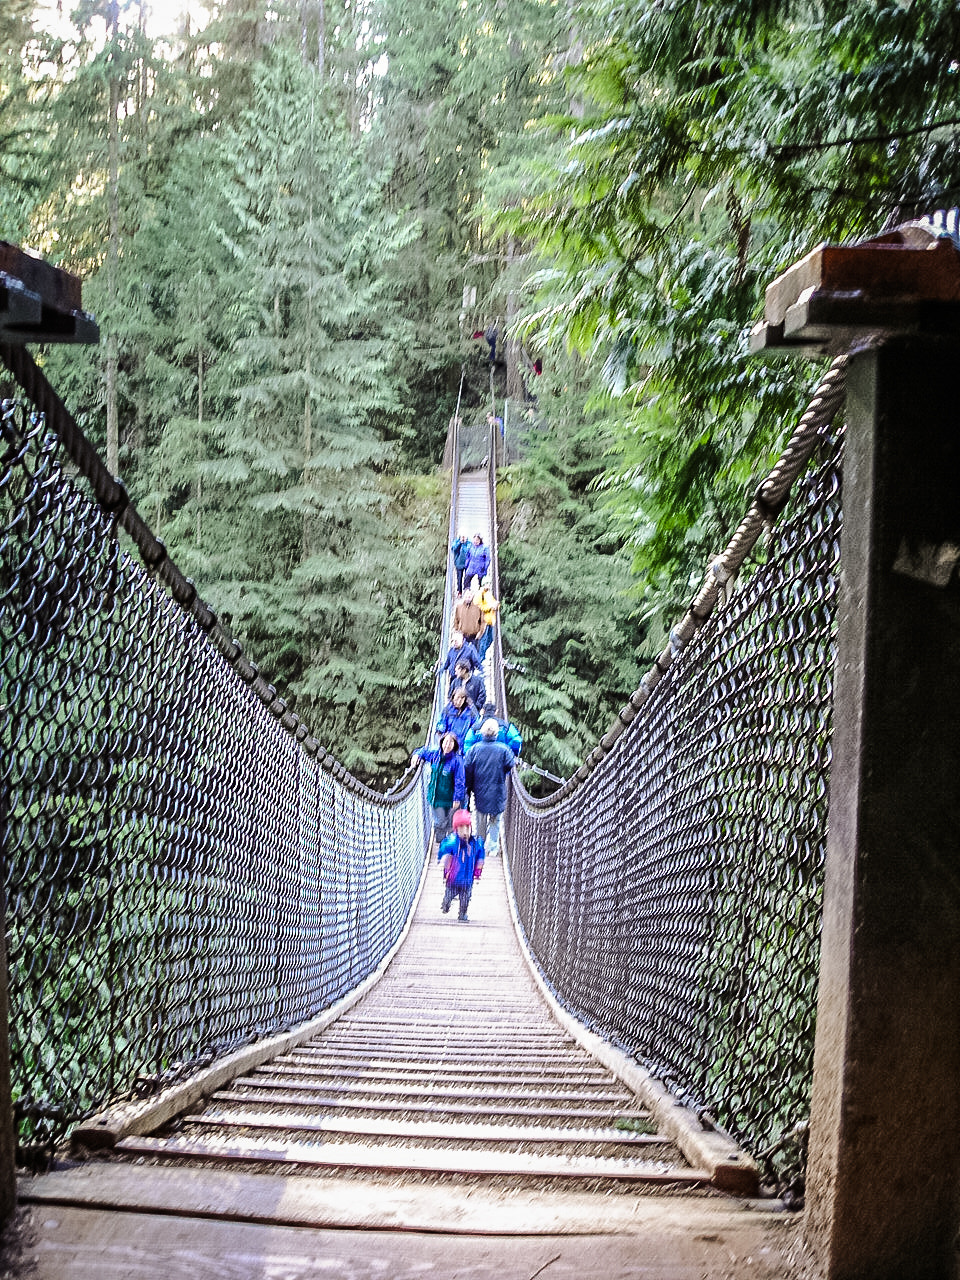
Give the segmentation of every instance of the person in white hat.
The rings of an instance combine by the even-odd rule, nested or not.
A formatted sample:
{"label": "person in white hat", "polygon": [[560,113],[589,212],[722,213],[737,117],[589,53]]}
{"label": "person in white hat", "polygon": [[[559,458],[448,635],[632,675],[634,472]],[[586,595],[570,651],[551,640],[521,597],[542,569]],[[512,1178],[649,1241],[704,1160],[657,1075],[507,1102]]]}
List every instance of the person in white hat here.
{"label": "person in white hat", "polygon": [[481,738],[468,751],[465,758],[465,776],[468,795],[473,795],[478,816],[478,835],[483,840],[486,853],[494,857],[498,852],[500,823],[506,803],[506,780],[516,761],[516,757],[506,744],[497,740],[500,726],[496,718],[490,717],[481,724]]}

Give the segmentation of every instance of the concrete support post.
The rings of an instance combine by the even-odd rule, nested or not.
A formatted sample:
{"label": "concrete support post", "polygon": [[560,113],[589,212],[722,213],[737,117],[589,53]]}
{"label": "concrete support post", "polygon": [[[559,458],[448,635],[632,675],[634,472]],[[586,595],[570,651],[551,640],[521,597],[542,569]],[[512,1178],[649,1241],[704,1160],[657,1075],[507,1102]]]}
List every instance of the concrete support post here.
{"label": "concrete support post", "polygon": [[805,1239],[816,1269],[827,1280],[945,1280],[956,1276],[960,1198],[960,584],[960,404],[957,343],[900,338],[852,357],[848,384],[839,629],[821,972],[812,1103]]}
{"label": "concrete support post", "polygon": [[[9,1057],[6,951],[2,934],[0,934],[0,1224],[4,1223],[12,1214],[16,1204],[15,1143]],[[3,896],[0,890],[0,907]]]}
{"label": "concrete support post", "polygon": [[9,1019],[7,962],[5,941],[6,923],[6,905],[3,874],[6,863],[5,852],[7,836],[8,794],[6,783],[0,786],[0,1225],[12,1215],[16,1203],[15,1144],[9,1053]]}

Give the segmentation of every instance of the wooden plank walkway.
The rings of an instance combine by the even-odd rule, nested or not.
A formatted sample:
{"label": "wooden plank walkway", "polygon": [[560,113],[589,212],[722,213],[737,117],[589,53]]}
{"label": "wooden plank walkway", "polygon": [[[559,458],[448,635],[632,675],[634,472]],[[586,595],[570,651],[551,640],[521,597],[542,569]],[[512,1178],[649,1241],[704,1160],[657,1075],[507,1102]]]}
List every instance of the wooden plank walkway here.
{"label": "wooden plank walkway", "polygon": [[[126,1154],[96,1159],[22,1182],[26,1222],[23,1280],[263,1280],[303,1280],[321,1274],[360,1280],[487,1279],[539,1276],[594,1280],[784,1280],[800,1220],[770,1207],[736,1201],[695,1184],[703,1179],[651,1125],[643,1104],[553,1021],[525,964],[511,923],[501,860],[490,859],[472,900],[469,925],[440,914],[440,869],[432,867],[409,935],[380,984],[323,1035],[230,1084],[157,1137],[122,1141]],[[348,1086],[381,1081],[423,1092],[388,1100],[402,1111],[381,1111]],[[276,1101],[279,1092],[300,1097],[298,1106]],[[282,1089],[271,1093],[270,1081],[284,1075]],[[450,1081],[462,1086],[462,1098],[451,1097]],[[593,1161],[589,1178],[574,1162]],[[248,1148],[242,1160],[235,1153],[241,1137]]]}
{"label": "wooden plank walkway", "polygon": [[155,1161],[306,1171],[374,1170],[397,1175],[512,1179],[524,1183],[554,1180],[633,1182],[678,1187],[709,1182],[709,1173],[691,1167],[630,1090],[579,1046],[552,1017],[529,974],[509,914],[502,859],[490,858],[474,892],[468,924],[440,912],[442,883],[439,866],[432,864],[410,933],[383,979],[362,1001],[316,1038],[236,1079],[155,1135],[125,1137],[116,1148],[118,1155]]}
{"label": "wooden plank walkway", "polygon": [[[24,1274],[39,1280],[170,1280],[174,1277],[348,1276],[355,1277],[457,1276],[493,1280],[515,1275],[720,1280],[784,1276],[784,1254],[796,1235],[795,1221],[764,1208],[726,1200],[707,1188],[710,1170],[691,1167],[637,1094],[578,1042],[545,1003],[515,936],[501,858],[488,858],[465,924],[440,912],[443,881],[433,860],[408,936],[379,983],[326,1030],[259,1065],[247,1064],[198,1101],[195,1086],[175,1117],[153,1133],[123,1137],[109,1154],[23,1182],[21,1192],[31,1234]],[[491,536],[485,475],[461,476],[461,528]],[[725,1176],[738,1175],[734,1155]]]}

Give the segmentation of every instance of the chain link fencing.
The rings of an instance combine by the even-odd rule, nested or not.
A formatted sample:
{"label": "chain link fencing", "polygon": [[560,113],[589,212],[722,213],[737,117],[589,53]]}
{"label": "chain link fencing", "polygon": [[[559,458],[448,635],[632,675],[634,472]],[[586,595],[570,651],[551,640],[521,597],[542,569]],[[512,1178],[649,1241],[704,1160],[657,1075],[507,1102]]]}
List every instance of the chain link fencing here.
{"label": "chain link fencing", "polygon": [[252,663],[245,680],[157,579],[121,548],[114,516],[97,505],[44,416],[18,402],[0,401],[0,703],[3,707],[0,767],[0,830],[11,1016],[10,1043],[14,1106],[21,1150],[53,1147],[73,1122],[117,1098],[148,1094],[238,1046],[304,1021],[335,1002],[376,968],[400,934],[416,892],[426,849],[425,790],[413,774],[393,795],[381,796],[349,776],[279,705],[267,707]]}
{"label": "chain link fencing", "polygon": [[[587,1026],[629,1054],[702,1115],[704,1125],[726,1130],[751,1152],[781,1188],[802,1177],[804,1130],[811,1082],[826,830],[837,578],[839,570],[842,428],[832,421],[843,392],[835,378],[807,434],[805,460],[790,503],[772,528],[762,562],[732,591],[721,558],[713,567],[712,592],[727,597],[713,612],[692,610],[653,671],[581,772],[550,798],[537,800],[514,784],[506,815],[510,868],[521,921],[534,956],[557,997]],[[761,487],[755,504],[757,529],[774,515]],[[735,538],[740,564],[748,549]]]}

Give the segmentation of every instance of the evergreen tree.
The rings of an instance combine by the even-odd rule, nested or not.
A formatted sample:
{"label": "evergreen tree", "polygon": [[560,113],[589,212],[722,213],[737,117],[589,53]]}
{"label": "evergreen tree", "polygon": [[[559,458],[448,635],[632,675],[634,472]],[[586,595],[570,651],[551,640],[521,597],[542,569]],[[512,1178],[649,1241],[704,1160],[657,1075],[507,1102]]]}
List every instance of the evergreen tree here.
{"label": "evergreen tree", "polygon": [[611,0],[597,0],[582,12],[582,60],[572,79],[577,108],[556,119],[544,142],[546,161],[526,209],[508,211],[506,226],[539,247],[541,259],[526,323],[541,343],[565,344],[588,356],[621,424],[606,485],[622,535],[632,543],[643,592],[655,586],[664,624],[682,606],[690,584],[739,514],[801,405],[810,374],[746,360],[745,332],[759,311],[764,284],[821,239],[857,236],[950,195],[958,133],[952,120],[958,11],[940,0],[912,4],[748,3],[712,0],[696,5],[643,2],[625,9]]}
{"label": "evergreen tree", "polygon": [[43,155],[46,143],[41,113],[29,90],[29,82],[23,73],[25,66],[31,63],[34,35],[31,19],[32,0],[9,0],[0,13],[0,228],[7,239],[18,243],[27,235],[32,206],[42,188]]}
{"label": "evergreen tree", "polygon": [[[192,163],[177,175],[174,223],[191,227],[193,244],[175,258],[179,278],[170,282],[173,369],[196,368],[195,416],[174,415],[162,432],[157,459],[181,485],[165,497],[162,475],[154,478],[154,494],[173,519],[165,532],[271,677],[296,696],[303,716],[353,764],[376,769],[383,754],[397,765],[408,747],[395,735],[387,751],[365,745],[364,707],[383,687],[396,686],[399,672],[379,643],[378,624],[396,581],[391,529],[380,473],[390,456],[378,420],[396,413],[404,327],[385,281],[384,266],[408,238],[402,222],[381,212],[378,185],[365,164],[362,146],[330,112],[328,91],[294,50],[271,49],[254,69],[252,102],[228,137],[217,139],[217,164],[204,139]],[[423,714],[401,698],[393,708],[405,730]]]}
{"label": "evergreen tree", "polygon": [[[631,588],[631,557],[595,488],[606,464],[605,449],[612,441],[612,424],[601,412],[586,405],[591,391],[575,361],[558,358],[542,381],[538,415],[531,412],[523,439],[524,459],[506,470],[498,488],[501,541],[500,566],[503,641],[508,658],[507,689],[510,714],[524,730],[524,759],[555,774],[571,775],[638,683],[650,655],[645,630]],[[524,779],[534,793],[553,788],[531,775]]]}

